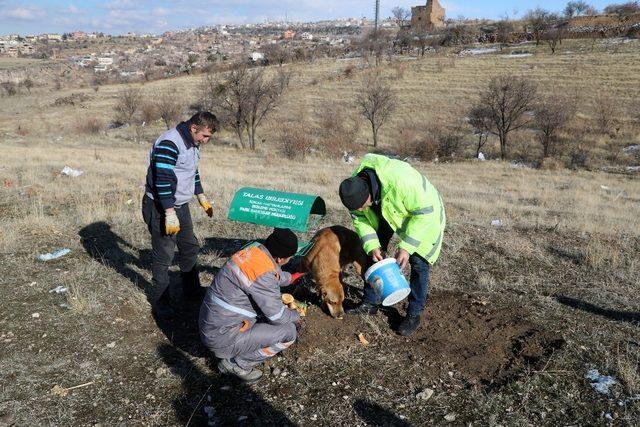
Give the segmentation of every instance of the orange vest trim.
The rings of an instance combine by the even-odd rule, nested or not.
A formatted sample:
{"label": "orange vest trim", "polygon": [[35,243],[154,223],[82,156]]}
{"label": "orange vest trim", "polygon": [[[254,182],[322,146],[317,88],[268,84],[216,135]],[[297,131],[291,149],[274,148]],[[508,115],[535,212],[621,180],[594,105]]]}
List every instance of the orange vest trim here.
{"label": "orange vest trim", "polygon": [[272,259],[258,247],[255,246],[244,249],[233,255],[232,259],[235,264],[247,278],[251,282],[255,281],[260,275],[273,271],[277,271],[276,266]]}

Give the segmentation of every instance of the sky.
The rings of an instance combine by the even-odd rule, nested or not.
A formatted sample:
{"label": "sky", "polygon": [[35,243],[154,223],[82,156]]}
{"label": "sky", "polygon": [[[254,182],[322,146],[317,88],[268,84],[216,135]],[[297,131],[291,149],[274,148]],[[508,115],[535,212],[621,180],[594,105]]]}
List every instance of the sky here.
{"label": "sky", "polygon": [[[159,34],[168,30],[211,25],[256,23],[279,20],[298,21],[312,21],[341,18],[372,18],[374,14],[374,0],[218,0],[108,0],[104,1],[92,0],[65,1],[61,0],[0,0],[0,34],[18,33],[22,35],[46,33],[60,33],[78,30],[103,32],[116,35],[130,32]],[[539,6],[549,10],[562,11],[567,1],[533,0],[494,0],[480,3],[476,0],[440,0],[449,18],[499,18],[507,15],[512,18],[520,16],[528,10]],[[390,17],[392,7],[398,6],[406,8],[426,3],[418,0],[381,0],[381,17]],[[599,10],[610,3],[621,3],[627,0],[586,1]]]}

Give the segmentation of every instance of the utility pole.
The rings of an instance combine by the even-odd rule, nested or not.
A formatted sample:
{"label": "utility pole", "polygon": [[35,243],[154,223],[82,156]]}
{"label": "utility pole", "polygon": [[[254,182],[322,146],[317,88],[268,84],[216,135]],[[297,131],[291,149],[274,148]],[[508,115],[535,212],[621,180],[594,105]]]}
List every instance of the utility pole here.
{"label": "utility pole", "polygon": [[380,0],[376,0],[375,5],[375,18],[374,31],[377,32],[379,23],[379,16]]}

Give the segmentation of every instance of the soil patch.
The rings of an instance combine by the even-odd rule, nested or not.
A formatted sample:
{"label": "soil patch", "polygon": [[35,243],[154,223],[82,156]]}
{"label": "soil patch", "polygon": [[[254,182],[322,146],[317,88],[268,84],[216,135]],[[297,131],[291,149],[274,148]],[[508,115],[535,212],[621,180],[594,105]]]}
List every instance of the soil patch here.
{"label": "soil patch", "polygon": [[517,378],[529,369],[542,369],[554,351],[562,347],[564,340],[559,334],[547,330],[528,319],[527,311],[521,306],[500,304],[477,299],[469,295],[455,292],[439,292],[432,295],[423,316],[422,325],[414,335],[408,338],[397,335],[393,332],[402,318],[400,312],[394,308],[387,308],[373,317],[346,316],[344,320],[334,320],[315,306],[310,310],[294,351],[284,357],[293,357],[299,362],[307,362],[324,355],[351,352],[363,346],[356,337],[363,332],[370,342],[367,348],[377,353],[389,354],[400,367],[420,361],[422,378],[433,379],[441,377],[443,370],[455,371],[469,386],[480,385],[490,390],[501,386]]}

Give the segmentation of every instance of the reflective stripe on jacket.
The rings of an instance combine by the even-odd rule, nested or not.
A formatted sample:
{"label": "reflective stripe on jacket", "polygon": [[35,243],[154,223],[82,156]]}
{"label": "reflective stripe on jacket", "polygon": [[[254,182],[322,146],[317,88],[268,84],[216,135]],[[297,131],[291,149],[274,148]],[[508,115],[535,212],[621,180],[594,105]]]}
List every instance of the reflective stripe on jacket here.
{"label": "reflective stripe on jacket", "polygon": [[298,312],[287,308],[281,301],[280,287],[291,283],[291,274],[283,271],[263,245],[253,244],[234,254],[217,273],[205,296],[200,312],[199,324],[201,337],[206,345],[215,348],[219,348],[232,345],[242,326],[248,324],[253,325],[258,315],[263,315],[269,323],[278,324],[293,322],[300,319]]}
{"label": "reflective stripe on jacket", "polygon": [[[446,224],[446,218],[443,201],[437,189],[422,175],[408,163],[374,154],[367,154],[352,175],[354,176],[364,169],[369,168],[374,170],[380,182],[381,190],[381,214],[400,238],[399,248],[403,248],[410,254],[416,253],[426,259],[430,264],[434,264],[438,258],[441,250],[443,235]],[[376,232],[379,220],[375,212],[370,207],[361,211],[351,211],[354,227],[362,241],[366,253],[381,246]]]}

